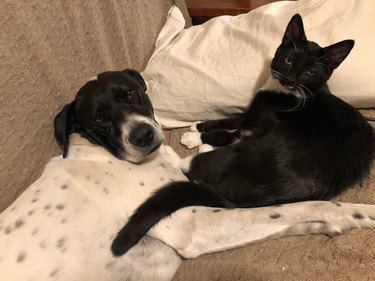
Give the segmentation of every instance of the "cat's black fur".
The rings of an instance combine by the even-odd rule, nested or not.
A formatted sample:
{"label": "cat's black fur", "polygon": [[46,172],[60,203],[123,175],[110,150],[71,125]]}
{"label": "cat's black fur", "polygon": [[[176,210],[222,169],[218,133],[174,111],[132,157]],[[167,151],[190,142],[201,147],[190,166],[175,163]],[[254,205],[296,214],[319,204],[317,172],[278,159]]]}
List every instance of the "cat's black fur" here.
{"label": "cat's black fur", "polygon": [[201,205],[215,207],[255,207],[308,200],[328,200],[354,184],[361,182],[368,174],[374,157],[374,133],[372,128],[355,108],[331,94],[326,83],[332,73],[348,55],[354,45],[354,41],[346,40],[321,49],[318,44],[306,40],[301,17],[296,14],[289,23],[280,45],[271,64],[271,75],[279,82],[280,90],[262,90],[258,92],[245,114],[229,119],[202,123],[197,126],[202,133],[201,138],[203,142],[217,146],[225,146],[211,152],[200,154],[193,159],[190,170],[187,174],[192,183],[173,183],[161,189],[141,205],[114,241],[112,249],[115,255],[120,255],[132,247],[156,223],[178,209],[193,205]]}

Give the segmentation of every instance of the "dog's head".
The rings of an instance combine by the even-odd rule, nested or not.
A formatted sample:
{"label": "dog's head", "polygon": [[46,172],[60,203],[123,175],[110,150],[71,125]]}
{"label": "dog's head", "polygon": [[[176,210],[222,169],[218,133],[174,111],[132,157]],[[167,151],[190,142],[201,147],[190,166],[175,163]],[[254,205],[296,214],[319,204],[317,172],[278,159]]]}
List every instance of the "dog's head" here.
{"label": "dog's head", "polygon": [[69,144],[69,136],[73,133],[78,133],[91,142],[105,148],[116,157],[120,159],[136,163],[140,162],[145,157],[157,149],[163,141],[163,134],[161,128],[154,118],[153,107],[146,93],[146,84],[142,77],[137,71],[131,69],[127,69],[123,71],[112,71],[99,74],[96,78],[89,81],[79,90],[73,102],[64,106],[62,110],[55,118],[55,136],[58,143],[63,147],[63,157],[67,156]]}

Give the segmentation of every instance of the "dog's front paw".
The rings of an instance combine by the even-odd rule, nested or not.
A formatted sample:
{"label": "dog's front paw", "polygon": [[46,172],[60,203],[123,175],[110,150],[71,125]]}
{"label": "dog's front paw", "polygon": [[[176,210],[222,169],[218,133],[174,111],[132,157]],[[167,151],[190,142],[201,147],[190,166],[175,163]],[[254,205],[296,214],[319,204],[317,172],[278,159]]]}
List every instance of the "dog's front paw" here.
{"label": "dog's front paw", "polygon": [[184,133],[181,139],[181,144],[185,146],[190,149],[191,149],[198,146],[202,144],[201,135],[201,133],[199,132],[188,132]]}
{"label": "dog's front paw", "polygon": [[181,161],[181,160],[180,156],[176,153],[172,147],[163,144],[160,148],[160,151],[163,158],[173,166],[171,167],[177,168],[175,169],[180,169]]}

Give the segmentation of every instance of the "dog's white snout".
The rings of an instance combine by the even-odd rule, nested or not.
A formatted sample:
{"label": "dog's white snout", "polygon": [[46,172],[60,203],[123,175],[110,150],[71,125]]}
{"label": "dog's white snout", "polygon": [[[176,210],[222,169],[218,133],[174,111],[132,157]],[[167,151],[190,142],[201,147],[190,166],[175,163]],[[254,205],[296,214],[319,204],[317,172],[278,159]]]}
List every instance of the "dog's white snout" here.
{"label": "dog's white snout", "polygon": [[152,119],[146,116],[138,115],[132,115],[127,117],[126,121],[122,129],[122,136],[124,148],[124,158],[132,162],[140,162],[144,158],[156,150],[160,146],[164,139],[162,130],[159,124]]}

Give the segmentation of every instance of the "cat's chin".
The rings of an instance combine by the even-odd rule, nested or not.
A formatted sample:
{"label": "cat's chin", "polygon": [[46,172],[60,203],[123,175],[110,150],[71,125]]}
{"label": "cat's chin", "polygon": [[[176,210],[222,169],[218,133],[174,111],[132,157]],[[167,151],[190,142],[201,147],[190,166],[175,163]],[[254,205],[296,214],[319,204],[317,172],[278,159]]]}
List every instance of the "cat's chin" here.
{"label": "cat's chin", "polygon": [[294,95],[298,96],[297,88],[295,87],[286,86],[281,84],[279,80],[274,78],[271,75],[267,80],[265,84],[262,86],[260,90],[276,91]]}

